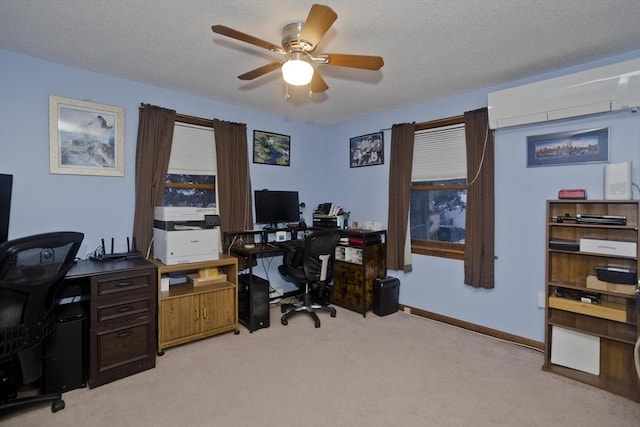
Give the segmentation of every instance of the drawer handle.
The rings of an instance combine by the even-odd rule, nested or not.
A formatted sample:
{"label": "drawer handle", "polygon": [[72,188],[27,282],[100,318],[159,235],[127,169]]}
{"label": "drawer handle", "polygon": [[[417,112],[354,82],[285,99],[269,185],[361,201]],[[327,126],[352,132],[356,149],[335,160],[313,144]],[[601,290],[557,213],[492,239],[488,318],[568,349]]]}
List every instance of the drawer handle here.
{"label": "drawer handle", "polygon": [[134,307],[132,306],[123,306],[125,307],[120,307],[116,309],[117,314],[118,313],[122,313],[134,310]]}
{"label": "drawer handle", "polygon": [[120,282],[115,286],[121,288],[125,287],[129,287],[133,285],[133,283],[131,282]]}
{"label": "drawer handle", "polygon": [[128,331],[123,331],[116,334],[116,337],[119,338],[123,338],[128,337],[134,334],[134,332],[130,330],[126,330]]}

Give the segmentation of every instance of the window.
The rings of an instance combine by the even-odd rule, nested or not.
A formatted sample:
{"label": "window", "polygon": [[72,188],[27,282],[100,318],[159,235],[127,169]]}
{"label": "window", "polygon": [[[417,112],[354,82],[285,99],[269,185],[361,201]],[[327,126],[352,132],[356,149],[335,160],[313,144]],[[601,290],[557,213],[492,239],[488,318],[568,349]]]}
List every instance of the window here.
{"label": "window", "polygon": [[466,170],[466,151],[464,117],[459,116],[453,118],[424,123],[416,125],[413,159],[410,207],[410,232],[412,252],[458,259],[462,259],[464,255],[467,183]]}
{"label": "window", "polygon": [[168,171],[166,178],[163,199],[163,206],[217,207],[216,195],[216,168],[217,170],[214,132],[212,126],[205,126],[198,124],[176,120]]}

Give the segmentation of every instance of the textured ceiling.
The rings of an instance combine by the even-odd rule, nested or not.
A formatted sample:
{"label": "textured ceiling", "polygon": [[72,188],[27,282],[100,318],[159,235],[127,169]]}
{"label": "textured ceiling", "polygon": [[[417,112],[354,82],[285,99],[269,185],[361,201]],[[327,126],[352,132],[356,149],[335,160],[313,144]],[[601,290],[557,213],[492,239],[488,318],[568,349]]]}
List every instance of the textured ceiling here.
{"label": "textured ceiling", "polygon": [[249,82],[239,80],[236,76],[282,57],[266,50],[215,34],[209,28],[214,24],[222,24],[279,45],[282,27],[291,22],[304,21],[313,1],[259,0],[27,0],[0,0],[0,48],[76,67],[234,104],[260,109],[290,118],[324,124],[332,124],[368,114],[411,105],[640,49],[640,0],[422,0],[334,0],[323,2],[337,13],[338,19],[320,42],[317,52],[381,55],[386,63],[379,72],[321,65],[317,67],[330,87],[327,92],[309,97],[307,89],[290,88],[290,98],[286,99],[280,72],[275,71]]}

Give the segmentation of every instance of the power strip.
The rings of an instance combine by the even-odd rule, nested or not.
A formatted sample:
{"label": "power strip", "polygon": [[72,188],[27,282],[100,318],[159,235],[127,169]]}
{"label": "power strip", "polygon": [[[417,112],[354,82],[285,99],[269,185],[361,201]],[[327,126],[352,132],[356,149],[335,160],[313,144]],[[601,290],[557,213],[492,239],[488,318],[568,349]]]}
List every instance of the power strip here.
{"label": "power strip", "polygon": [[281,297],[283,296],[284,292],[283,288],[276,288],[269,292],[269,299],[271,303],[275,303],[279,302]]}

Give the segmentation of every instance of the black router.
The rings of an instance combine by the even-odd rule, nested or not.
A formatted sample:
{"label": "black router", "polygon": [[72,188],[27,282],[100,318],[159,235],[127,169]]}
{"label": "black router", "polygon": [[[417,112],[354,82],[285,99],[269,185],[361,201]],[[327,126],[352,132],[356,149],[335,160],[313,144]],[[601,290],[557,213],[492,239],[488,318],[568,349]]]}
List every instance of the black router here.
{"label": "black router", "polygon": [[107,254],[104,239],[101,239],[102,254],[96,256],[96,259],[100,261],[110,261],[131,259],[143,257],[142,253],[136,249],[136,242],[135,237],[132,238],[133,242],[133,247],[130,246],[130,241],[129,237],[126,238],[127,246],[127,252],[114,253],[114,238],[111,238],[111,252]]}

